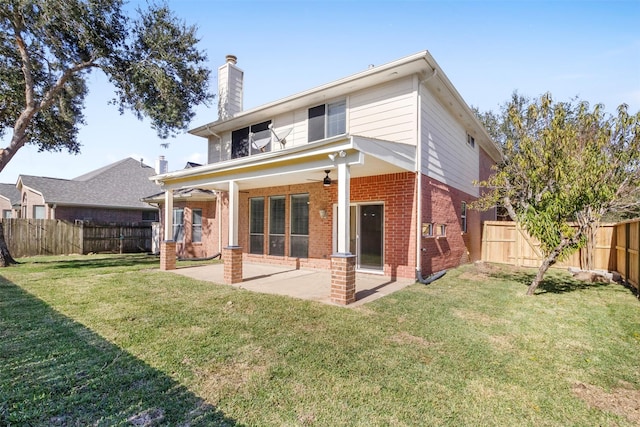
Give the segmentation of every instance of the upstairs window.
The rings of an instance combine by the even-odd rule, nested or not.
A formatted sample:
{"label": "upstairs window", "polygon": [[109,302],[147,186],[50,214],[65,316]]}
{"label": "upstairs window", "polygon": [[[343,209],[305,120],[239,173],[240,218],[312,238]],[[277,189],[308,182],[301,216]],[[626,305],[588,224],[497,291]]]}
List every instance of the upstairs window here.
{"label": "upstairs window", "polygon": [[308,141],[311,142],[328,138],[346,133],[346,100],[342,100],[337,102],[328,104],[324,104],[313,107],[308,110]]}
{"label": "upstairs window", "polygon": [[469,134],[467,134],[467,143],[471,148],[475,147],[475,141],[474,137]]}
{"label": "upstairs window", "polygon": [[271,120],[252,125],[232,132],[232,159],[249,156],[247,155],[268,151],[270,150],[271,136],[271,132],[269,128]]}

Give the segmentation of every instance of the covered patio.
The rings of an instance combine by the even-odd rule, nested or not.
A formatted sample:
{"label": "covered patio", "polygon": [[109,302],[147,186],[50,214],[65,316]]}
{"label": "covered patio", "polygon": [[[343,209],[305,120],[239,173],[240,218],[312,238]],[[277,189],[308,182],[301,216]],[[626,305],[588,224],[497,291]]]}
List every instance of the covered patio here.
{"label": "covered patio", "polygon": [[[283,266],[253,263],[245,263],[246,273],[242,281],[231,285],[254,292],[282,295],[296,298],[337,305],[330,297],[331,270],[297,269]],[[355,302],[348,306],[352,307],[362,305],[388,295],[416,282],[412,280],[403,278],[394,278],[376,274],[356,273],[356,287]],[[199,280],[220,284],[224,284],[224,265],[220,263],[199,266],[179,268],[168,272],[177,274]]]}
{"label": "covered patio", "polygon": [[[235,285],[244,286],[255,277],[263,277],[258,268],[269,268],[273,266],[245,265],[248,249],[241,246],[239,237],[240,219],[248,215],[247,207],[240,213],[240,194],[263,188],[289,188],[294,185],[312,186],[324,188],[334,182],[337,188],[334,237],[329,229],[324,232],[324,242],[335,242],[333,253],[328,257],[317,257],[323,262],[330,260],[330,269],[314,277],[324,281],[313,290],[320,289],[322,296],[342,305],[351,304],[366,292],[375,292],[374,288],[388,282],[399,283],[383,279],[373,285],[357,284],[367,274],[357,273],[356,254],[350,252],[351,237],[350,232],[350,183],[352,178],[401,173],[415,171],[416,146],[350,135],[344,135],[322,141],[278,151],[259,154],[169,173],[153,177],[164,189],[164,240],[161,244],[161,270],[171,270],[175,269],[176,243],[173,239],[173,220],[172,215],[175,192],[191,188],[197,188],[227,194],[228,220],[225,225],[228,243],[222,248],[222,257],[226,268],[219,267],[220,278],[212,281]],[[329,206],[321,206],[322,218],[326,218]],[[248,231],[245,223],[242,237],[246,238]],[[395,267],[390,267],[391,275],[395,276]],[[413,283],[413,278],[402,281]],[[284,286],[280,281],[277,287]]]}

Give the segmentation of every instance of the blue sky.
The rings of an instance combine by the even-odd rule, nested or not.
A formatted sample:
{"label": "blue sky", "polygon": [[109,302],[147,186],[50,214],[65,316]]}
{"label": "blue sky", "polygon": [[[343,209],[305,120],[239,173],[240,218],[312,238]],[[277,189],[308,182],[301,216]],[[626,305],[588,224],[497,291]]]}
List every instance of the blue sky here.
{"label": "blue sky", "polygon": [[[482,110],[498,110],[514,90],[532,97],[550,91],[556,100],[568,100],[575,96],[592,103],[603,103],[610,113],[621,103],[629,104],[631,112],[640,111],[640,0],[611,1],[417,1],[334,0],[330,1],[264,1],[174,0],[167,3],[186,23],[198,25],[201,49],[206,50],[212,72],[211,89],[216,90],[217,69],[227,54],[237,55],[239,67],[244,70],[244,108],[248,109],[365,70],[369,64],[379,65],[428,49],[466,101]],[[29,145],[20,150],[0,175],[0,182],[15,183],[19,174],[72,178],[127,157],[133,157],[153,166],[159,154],[168,158],[170,171],[183,168],[187,161],[206,163],[206,140],[186,134],[164,141],[158,138],[147,122],[139,122],[129,112],[122,116],[108,102],[113,93],[104,76],[94,72],[90,78],[90,89],[85,112],[87,124],[80,131],[82,154],[40,153]],[[199,107],[191,128],[217,120],[216,101],[209,107]],[[129,8],[145,2],[131,1]],[[170,142],[169,148],[160,147],[163,142]]]}

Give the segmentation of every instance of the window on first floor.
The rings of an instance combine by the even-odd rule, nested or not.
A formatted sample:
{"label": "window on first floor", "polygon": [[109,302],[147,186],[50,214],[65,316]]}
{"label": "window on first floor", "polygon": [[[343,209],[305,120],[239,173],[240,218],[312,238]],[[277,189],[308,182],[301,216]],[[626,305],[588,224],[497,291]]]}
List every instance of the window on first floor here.
{"label": "window on first floor", "polygon": [[181,208],[173,208],[173,241],[180,242],[184,241],[184,210]]}
{"label": "window on first floor", "polygon": [[33,218],[36,219],[45,219],[45,206],[43,205],[34,205],[33,208]]}
{"label": "window on first floor", "polygon": [[271,196],[269,199],[269,255],[284,256],[285,230],[285,196]]}
{"label": "window on first floor", "polygon": [[464,200],[461,205],[461,226],[462,232],[466,233],[467,231],[467,204]]}
{"label": "window on first floor", "polygon": [[2,218],[7,219],[12,218],[12,211],[10,210],[3,210],[2,213]]}
{"label": "window on first floor", "polygon": [[249,253],[254,254],[264,254],[264,197],[256,197],[254,198],[250,198],[249,209]]}
{"label": "window on first floor", "polygon": [[202,209],[194,208],[192,211],[192,234],[191,241],[194,243],[198,243],[202,242]]}
{"label": "window on first floor", "polygon": [[309,194],[298,194],[291,195],[290,206],[290,256],[294,257],[307,258],[308,254],[309,224]]}
{"label": "window on first floor", "polygon": [[334,103],[320,105],[313,107],[308,110],[308,141],[311,142],[328,138],[346,133],[346,100],[342,100]]}

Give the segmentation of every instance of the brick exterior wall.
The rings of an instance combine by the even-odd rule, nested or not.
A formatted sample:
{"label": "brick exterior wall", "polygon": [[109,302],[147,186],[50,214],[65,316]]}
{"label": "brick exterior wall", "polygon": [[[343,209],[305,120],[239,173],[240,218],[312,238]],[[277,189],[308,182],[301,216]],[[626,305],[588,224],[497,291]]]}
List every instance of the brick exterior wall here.
{"label": "brick exterior wall", "polygon": [[[423,276],[445,269],[452,268],[462,263],[479,260],[481,255],[482,221],[495,219],[495,209],[485,212],[481,212],[470,209],[467,205],[467,232],[462,232],[462,225],[461,214],[463,201],[469,204],[477,199],[477,198],[433,179],[422,175],[422,185],[423,223],[434,223],[436,230],[436,236],[431,237],[421,237],[422,258],[420,263]],[[480,149],[480,179],[485,179],[489,176],[493,162],[484,151]],[[437,236],[437,231],[440,224],[446,224],[446,236]]]}
{"label": "brick exterior wall", "polygon": [[[335,198],[330,189],[323,186],[320,181],[307,184],[299,184],[281,187],[256,189],[240,193],[239,208],[239,244],[243,249],[245,259],[249,261],[266,262],[294,267],[316,268],[329,269],[332,250],[332,208]],[[289,231],[290,196],[296,194],[309,194],[309,235],[308,258],[300,259],[293,257],[268,255],[268,212],[269,196],[285,196],[285,230]],[[264,223],[265,237],[263,255],[249,254],[249,200],[255,197],[264,197],[265,207]],[[290,254],[288,233],[285,239],[285,254]],[[325,210],[327,218],[320,218],[319,210]]]}
{"label": "brick exterior wall", "polygon": [[46,209],[54,212],[47,212],[51,216],[55,216],[55,219],[64,220],[72,222],[76,220],[89,220],[93,222],[104,223],[108,223],[139,222],[143,221],[143,210],[127,209],[93,208],[85,207],[58,206],[54,209]]}
{"label": "brick exterior wall", "polygon": [[[337,186],[324,187],[321,182],[306,184],[299,184],[283,187],[256,189],[241,193],[239,204],[239,244],[243,249],[247,261],[259,261],[292,266],[331,269],[331,256],[333,252],[333,207],[337,202]],[[351,203],[363,203],[378,202],[384,204],[384,275],[415,278],[415,236],[416,222],[415,213],[415,175],[409,172],[351,179],[350,189]],[[248,254],[249,242],[248,230],[249,212],[249,199],[255,197],[265,197],[265,220],[264,229],[268,232],[268,196],[285,195],[285,230],[289,229],[289,213],[290,195],[309,193],[309,258],[300,259],[267,255],[267,246],[268,236],[265,236],[264,255]],[[285,254],[289,254],[289,241],[285,238]],[[326,218],[321,218],[320,209],[326,212]]]}
{"label": "brick exterior wall", "polygon": [[[243,191],[239,194],[239,244],[243,259],[247,262],[265,262],[293,267],[330,269],[333,250],[333,224],[334,206],[337,202],[337,186],[324,187],[321,182],[308,183]],[[384,264],[383,271],[386,276],[415,278],[417,229],[416,204],[416,176],[412,171],[392,174],[355,178],[351,179],[350,194],[351,203],[381,203],[384,207]],[[446,237],[420,237],[421,251],[420,267],[423,275],[457,266],[461,263],[480,259],[481,241],[481,222],[493,213],[480,213],[467,208],[467,233],[462,233],[460,217],[462,202],[471,203],[476,198],[423,175],[422,180],[422,223],[446,224]],[[186,202],[176,201],[173,206],[185,208],[185,244],[178,244],[177,251],[180,257],[204,257],[213,255],[218,252],[218,246],[226,247],[228,243],[228,196],[223,192],[219,208],[216,201]],[[289,257],[289,227],[290,197],[294,194],[309,194],[309,235],[308,258]],[[285,196],[285,256],[268,256],[268,196]],[[265,240],[263,254],[249,254],[249,200],[254,197],[264,197],[265,214],[264,219]],[[190,243],[191,208],[201,208],[203,213],[203,243]],[[482,174],[488,176],[492,162],[484,152],[480,159]],[[218,220],[222,221],[222,234],[220,244],[218,240]],[[326,218],[321,217],[320,210],[326,212]]]}
{"label": "brick exterior wall", "polygon": [[[220,246],[218,239],[219,230],[217,220],[218,208],[216,200],[200,201],[180,201],[176,200],[174,203],[174,208],[182,208],[184,211],[184,241],[176,242],[176,252],[179,258],[204,258],[213,256],[221,252],[222,248],[227,245],[227,238]],[[201,242],[192,242],[192,229],[193,209],[202,209],[202,237]],[[164,221],[164,207],[161,210],[161,220]],[[164,223],[161,228],[164,230]],[[225,234],[224,229],[223,227],[223,235]]]}

